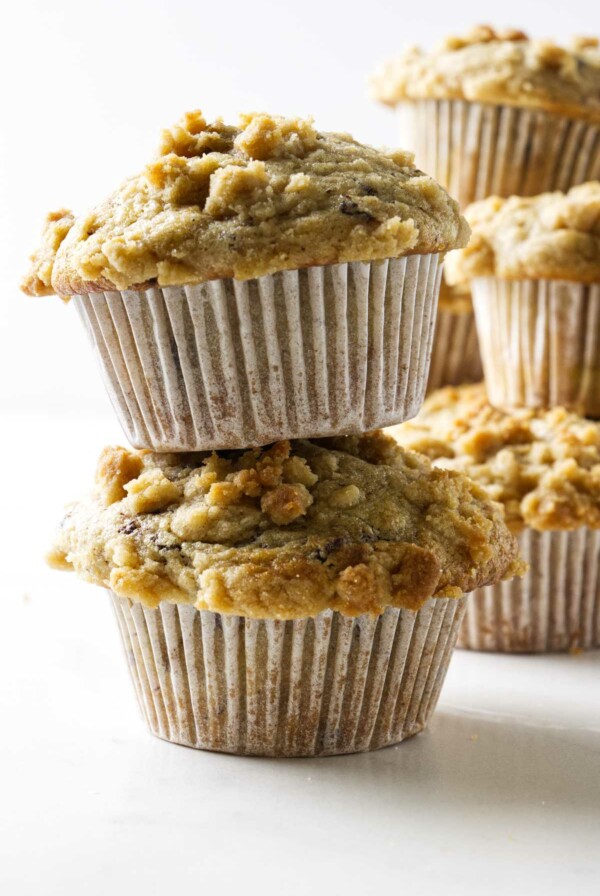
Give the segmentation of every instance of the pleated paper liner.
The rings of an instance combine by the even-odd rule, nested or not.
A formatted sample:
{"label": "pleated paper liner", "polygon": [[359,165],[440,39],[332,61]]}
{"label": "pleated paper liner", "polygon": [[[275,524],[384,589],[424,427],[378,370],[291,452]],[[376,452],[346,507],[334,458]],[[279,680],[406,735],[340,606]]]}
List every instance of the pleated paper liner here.
{"label": "pleated paper liner", "polygon": [[186,451],[221,448],[245,448],[283,439],[358,433],[404,420],[418,413],[425,394],[441,269],[436,254],[367,263],[351,263],[283,272],[249,281],[217,280],[194,286],[155,288],[140,292],[109,292],[77,296],[75,303],[94,344],[109,394],[126,435],[133,446],[161,451]]}
{"label": "pleated paper liner", "polygon": [[562,652],[600,647],[600,531],[582,527],[573,531],[538,532],[527,528],[518,538],[523,558],[531,567],[525,576],[476,590],[466,597],[466,611],[460,631],[458,646],[471,650],[524,653]]}
{"label": "pleated paper liner", "polygon": [[534,110],[459,100],[430,100],[403,101],[397,107],[400,118],[400,144],[415,152],[417,164],[441,183],[463,208],[469,203],[493,195],[507,197],[512,195],[529,196],[548,191],[558,190],[565,191],[578,184],[600,178],[600,124]]}
{"label": "pleated paper liner", "polygon": [[463,616],[465,599],[431,599],[417,612],[389,608],[380,616],[349,618],[328,610],[317,617],[291,621],[257,620],[197,610],[190,606],[163,602],[155,610],[113,595],[113,601],[139,704],[151,732],[161,738],[195,748],[244,755],[291,757],[332,755],[368,751],[394,744],[421,731],[427,724],[436,705]]}
{"label": "pleated paper liner", "polygon": [[486,390],[491,404],[506,409],[518,407],[545,408],[562,405],[587,417],[600,418],[600,283],[591,285],[555,280],[510,281],[492,277],[475,278],[472,283],[473,301],[485,375]]}
{"label": "pleated paper liner", "polygon": [[427,393],[447,385],[455,385],[481,381],[483,373],[473,310],[456,312],[442,308],[438,308],[427,388]]}

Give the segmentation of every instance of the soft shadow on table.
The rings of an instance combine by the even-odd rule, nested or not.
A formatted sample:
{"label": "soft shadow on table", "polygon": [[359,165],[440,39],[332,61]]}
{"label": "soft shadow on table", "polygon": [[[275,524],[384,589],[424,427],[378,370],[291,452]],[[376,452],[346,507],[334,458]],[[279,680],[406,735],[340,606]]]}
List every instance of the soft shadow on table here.
{"label": "soft shadow on table", "polygon": [[[591,719],[587,729],[565,724],[563,713],[556,715],[563,720],[554,724],[551,713],[540,714],[533,705],[530,715],[493,714],[441,703],[427,730],[397,746],[370,753],[330,758],[271,761],[282,782],[306,778],[337,794],[343,791],[349,804],[387,807],[413,801],[417,795],[421,802],[458,807],[489,802],[509,810],[522,806],[544,804],[569,813],[589,809],[596,812],[600,809],[600,718]],[[574,657],[554,657],[547,684],[551,690],[554,675],[569,675],[600,667],[600,652]],[[249,763],[262,763],[266,760],[245,760]]]}
{"label": "soft shadow on table", "polygon": [[597,810],[600,806],[600,734],[595,751],[585,744],[579,744],[576,732],[540,728],[441,709],[436,714],[429,730],[397,746],[372,753],[329,759],[280,761],[278,765],[283,775],[303,773],[329,788],[344,791],[350,803],[379,804],[381,808],[413,801],[417,793],[421,801],[456,807],[488,801],[496,806],[510,809],[542,802],[557,809],[568,811]]}

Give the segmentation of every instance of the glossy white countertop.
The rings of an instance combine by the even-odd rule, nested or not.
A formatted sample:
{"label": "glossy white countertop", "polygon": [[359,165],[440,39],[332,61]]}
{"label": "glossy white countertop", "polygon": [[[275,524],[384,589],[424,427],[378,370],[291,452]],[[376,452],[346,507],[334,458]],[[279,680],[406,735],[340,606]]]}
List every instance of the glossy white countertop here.
{"label": "glossy white countertop", "polygon": [[456,652],[437,712],[428,731],[399,746],[371,754],[316,760],[260,760],[203,753],[161,742],[148,734],[139,716],[109,602],[101,590],[45,568],[40,558],[63,504],[88,486],[99,447],[108,440],[123,441],[112,418],[14,416],[3,419],[18,441],[1,447],[2,493],[1,537],[6,567],[2,582],[3,616],[0,641],[0,892],[12,895],[71,896],[190,890],[271,894],[374,893],[384,887],[413,894],[534,894],[594,892],[600,878],[600,653],[546,657],[511,657]]}

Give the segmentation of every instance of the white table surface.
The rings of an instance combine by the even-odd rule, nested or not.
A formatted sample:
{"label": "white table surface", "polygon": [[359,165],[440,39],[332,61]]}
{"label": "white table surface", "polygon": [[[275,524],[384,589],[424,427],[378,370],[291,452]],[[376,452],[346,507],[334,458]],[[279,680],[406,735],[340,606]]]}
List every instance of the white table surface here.
{"label": "white table surface", "polygon": [[3,617],[0,642],[0,892],[14,896],[95,896],[99,894],[182,892],[289,894],[364,894],[387,889],[414,894],[504,894],[594,893],[600,885],[600,653],[545,657],[508,657],[456,651],[438,709],[429,730],[397,747],[370,754],[328,759],[274,761],[203,753],[165,743],[148,735],[138,713],[108,600],[101,590],[45,568],[40,558],[64,504],[87,488],[102,443],[123,440],[111,417],[4,416],[2,475]]}

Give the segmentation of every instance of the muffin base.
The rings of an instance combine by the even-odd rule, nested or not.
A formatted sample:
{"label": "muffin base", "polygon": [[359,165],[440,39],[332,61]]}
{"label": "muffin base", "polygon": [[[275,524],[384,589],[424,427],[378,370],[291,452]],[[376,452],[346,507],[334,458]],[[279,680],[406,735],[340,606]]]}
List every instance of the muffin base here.
{"label": "muffin base", "polygon": [[379,262],[342,264],[282,272],[248,281],[216,280],[193,286],[88,294],[74,299],[100,361],[105,384],[127,438],[134,447],[166,451],[187,451],[254,447],[278,440],[358,433],[406,420],[418,413],[425,393],[441,273],[437,255],[412,256]]}
{"label": "muffin base", "polygon": [[446,309],[438,309],[427,389],[428,393],[447,385],[456,385],[481,381],[483,372],[473,311],[454,312]]}
{"label": "muffin base", "polygon": [[400,119],[400,144],[415,152],[417,163],[443,185],[463,208],[471,202],[493,195],[507,197],[511,195],[530,196],[553,190],[565,191],[575,185],[600,178],[600,126],[596,123],[561,116],[542,111],[459,100],[429,100],[403,101],[397,106]]}
{"label": "muffin base", "polygon": [[465,649],[513,653],[543,653],[600,648],[600,531],[583,527],[569,532],[542,532],[526,529],[518,537],[521,553],[530,568],[524,577],[477,589],[466,597],[466,610],[460,631],[457,646]]}
{"label": "muffin base", "polygon": [[486,389],[491,404],[505,410],[517,407],[546,408],[562,405],[587,417],[600,418],[600,284],[585,284],[554,280],[510,281],[492,277],[481,277],[472,282],[473,301],[485,375]]}
{"label": "muffin base", "polygon": [[314,618],[288,621],[250,619],[197,610],[190,606],[162,603],[155,610],[112,594],[112,598],[140,708],[151,732],[165,740],[200,749],[244,755],[283,757],[322,756],[369,751],[398,743],[425,728],[437,703],[464,611],[465,599],[431,599],[418,612],[389,608],[379,617],[348,618],[330,610]]}

